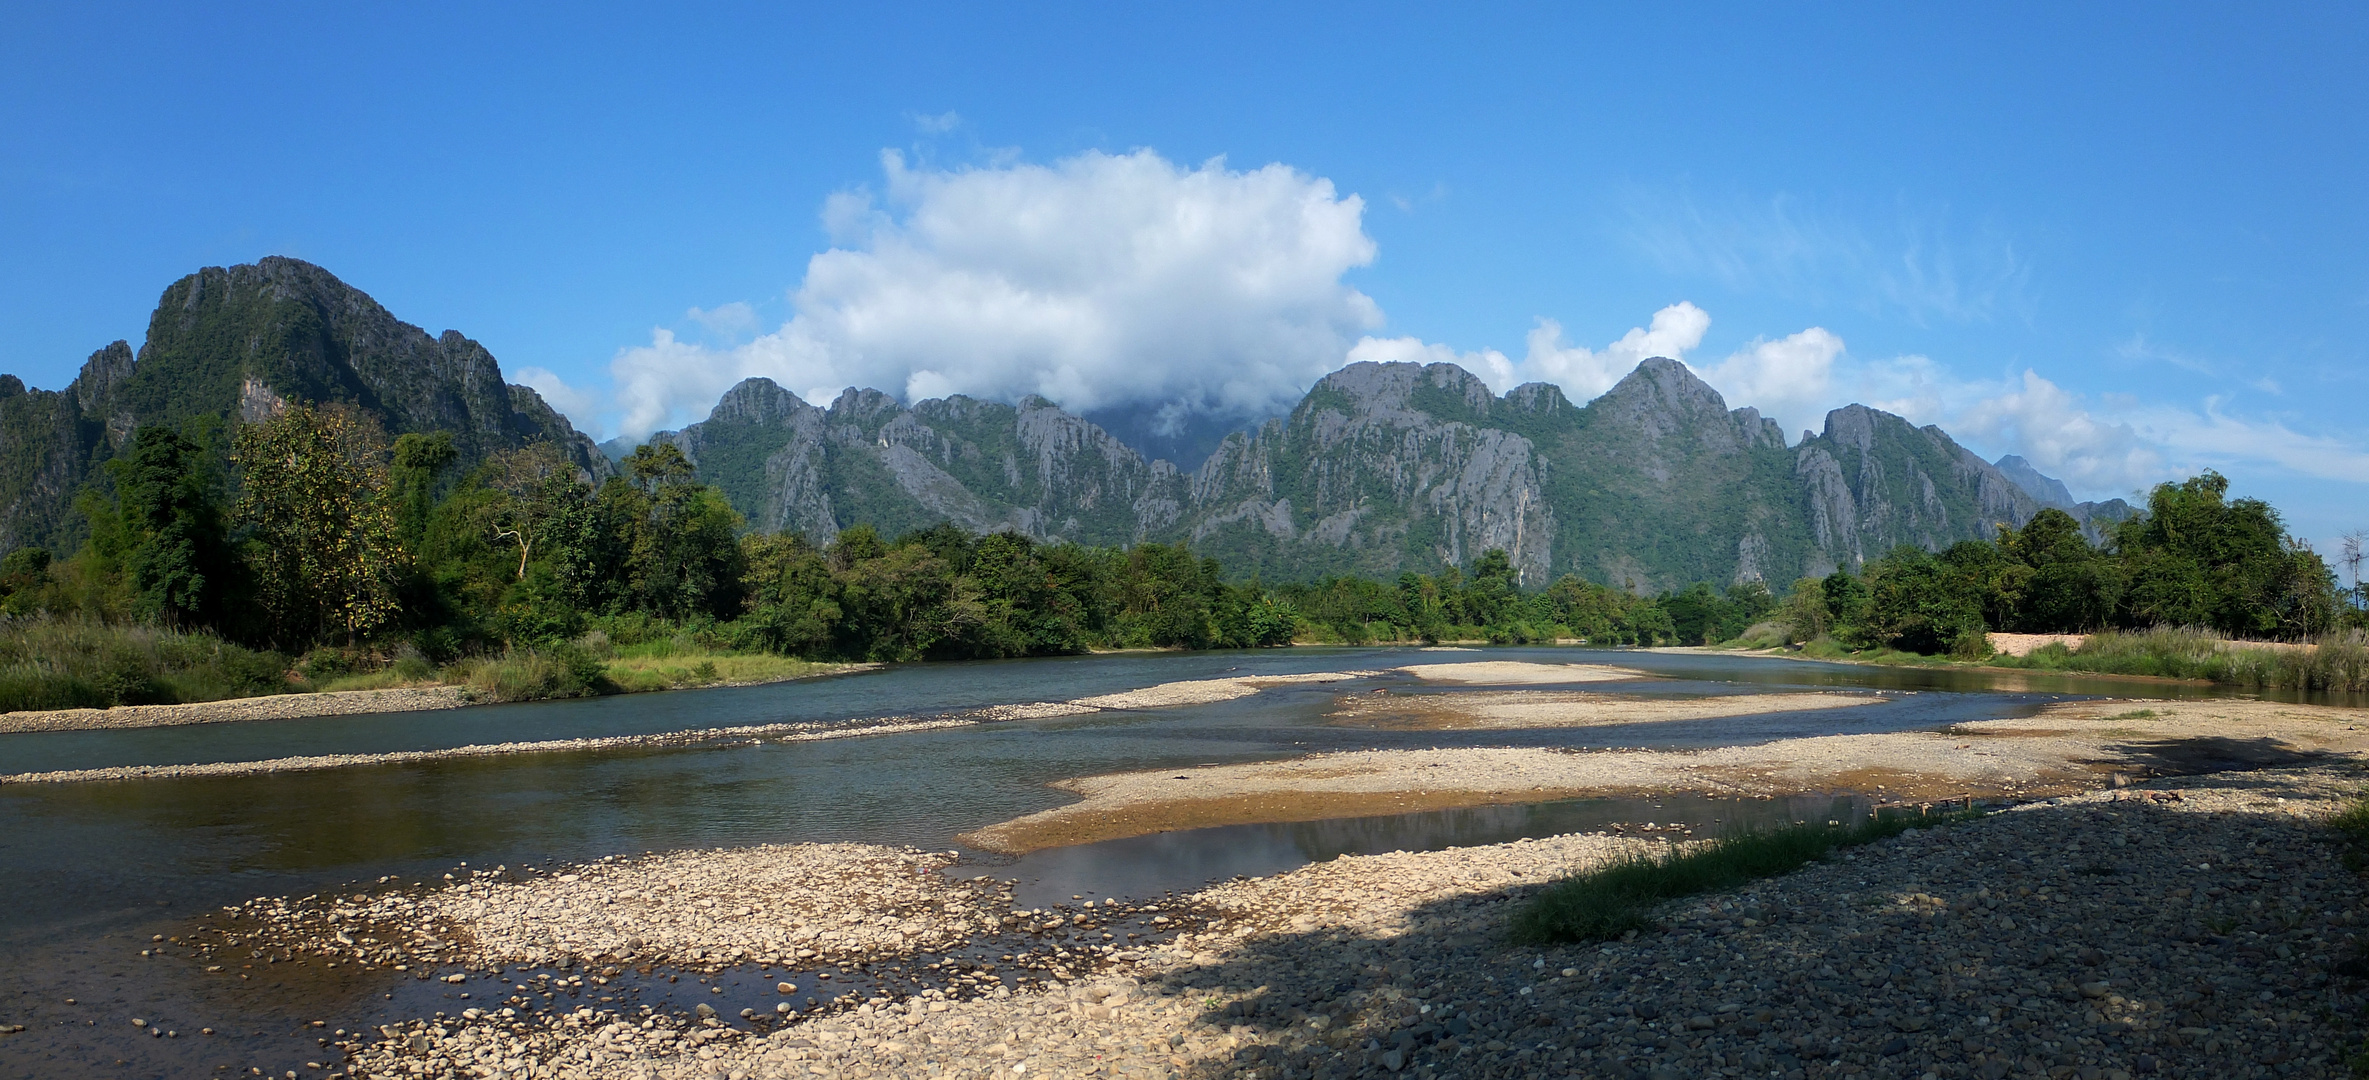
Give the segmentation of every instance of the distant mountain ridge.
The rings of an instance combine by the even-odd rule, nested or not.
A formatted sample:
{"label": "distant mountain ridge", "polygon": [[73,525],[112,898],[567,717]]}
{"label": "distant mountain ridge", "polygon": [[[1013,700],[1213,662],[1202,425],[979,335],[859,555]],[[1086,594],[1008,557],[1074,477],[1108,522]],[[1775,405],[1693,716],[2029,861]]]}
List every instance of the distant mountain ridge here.
{"label": "distant mountain ridge", "polygon": [[[1501,395],[1455,364],[1353,363],[1319,380],[1289,414],[1223,436],[1190,473],[1139,452],[1112,432],[1037,396],[1010,405],[960,396],[904,404],[876,390],[851,389],[818,406],[761,377],[732,387],[704,421],[650,438],[676,444],[756,530],[800,530],[822,541],[861,521],[891,534],[941,523],[1099,545],[1182,540],[1239,572],[1283,581],[1345,571],[1379,577],[1467,564],[1488,548],[1505,548],[1528,586],[1568,573],[1648,592],[1702,580],[1783,582],[1857,564],[1903,542],[1934,548],[2017,524],[2053,504],[2094,526],[2129,514],[2124,503],[2084,504],[2018,457],[1987,463],[1937,429],[1857,404],[1833,411],[1797,444],[1753,408],[1734,408],[1678,360],[1647,359],[1600,398],[1576,405],[1549,383],[1526,384]],[[15,376],[0,376],[0,551],[33,544],[69,551],[81,532],[70,502],[141,425],[208,416],[251,421],[287,402],[347,401],[380,417],[391,432],[451,431],[467,464],[497,450],[549,438],[595,479],[611,476],[628,443],[593,444],[528,388],[506,384],[492,355],[456,330],[432,338],[316,265],[270,258],[189,275],[165,290],[138,353],[120,341],[96,352],[64,391],[27,390]],[[1189,456],[1208,447],[1206,431],[1176,441]]]}
{"label": "distant mountain ridge", "polygon": [[1038,538],[1106,545],[1181,539],[1239,571],[1292,580],[1341,571],[1380,576],[1466,563],[1490,547],[1507,549],[1525,584],[1540,585],[1565,572],[1648,591],[1701,580],[1787,580],[1865,561],[1902,542],[1936,548],[2024,522],[2044,504],[1995,465],[1958,446],[1945,432],[1856,404],[1828,414],[1824,430],[1789,448],[1779,427],[1750,408],[1734,409],[1680,362],[1652,358],[1595,401],[1576,407],[1550,384],[1527,384],[1501,396],[1455,364],[1352,364],[1321,379],[1290,414],[1226,438],[1193,473],[1141,456],[1105,430],[1033,395],[1012,406],[959,396],[904,405],[878,391],[849,389],[827,406],[813,405],[766,379],[748,379],[727,392],[707,420],[651,438],[676,444],[759,530],[796,529],[823,540],[860,521],[893,532],[949,521],[978,532],[1009,528]]}
{"label": "distant mountain ridge", "polygon": [[495,358],[480,344],[451,329],[433,338],[320,267],[295,259],[268,256],[254,264],[202,269],[165,289],[137,354],[122,340],[96,351],[64,391],[27,390],[17,376],[0,376],[0,551],[34,544],[65,551],[81,538],[82,523],[70,507],[76,492],[146,424],[179,424],[198,415],[252,422],[288,402],[347,402],[377,416],[391,433],[450,432],[465,464],[498,450],[548,438],[597,478],[611,474],[610,462],[532,389],[505,383]]}

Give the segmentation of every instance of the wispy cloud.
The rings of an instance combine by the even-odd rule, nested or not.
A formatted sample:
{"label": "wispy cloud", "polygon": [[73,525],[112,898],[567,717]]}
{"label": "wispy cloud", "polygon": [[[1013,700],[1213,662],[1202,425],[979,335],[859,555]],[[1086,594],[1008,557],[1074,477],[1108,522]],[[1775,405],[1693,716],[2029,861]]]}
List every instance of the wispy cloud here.
{"label": "wispy cloud", "polygon": [[1677,276],[1708,278],[1736,291],[1768,294],[1811,304],[1836,304],[1915,320],[1980,321],[2002,316],[2025,317],[2031,308],[2031,266],[2005,234],[1992,227],[1959,228],[1946,207],[1927,210],[1893,209],[1876,228],[1786,195],[1708,204],[1687,193],[1637,191],[1626,199],[1615,231],[1624,242],[1663,271]]}
{"label": "wispy cloud", "polygon": [[918,130],[925,134],[945,134],[953,131],[962,125],[963,119],[956,111],[949,111],[934,115],[915,113],[907,113],[908,117]]}
{"label": "wispy cloud", "polygon": [[694,306],[686,311],[686,318],[703,327],[711,334],[727,340],[737,340],[754,332],[759,324],[755,308],[747,302],[735,301],[708,310]]}

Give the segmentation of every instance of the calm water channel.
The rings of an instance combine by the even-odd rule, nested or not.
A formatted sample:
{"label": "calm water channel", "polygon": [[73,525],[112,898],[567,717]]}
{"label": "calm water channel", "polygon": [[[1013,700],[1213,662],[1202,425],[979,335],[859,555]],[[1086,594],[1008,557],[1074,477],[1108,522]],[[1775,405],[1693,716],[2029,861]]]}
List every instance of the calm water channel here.
{"label": "calm water channel", "polygon": [[[854,840],[950,848],[957,833],[1069,801],[1047,783],[1089,773],[1279,758],[1335,749],[1480,745],[1679,747],[1750,743],[1806,735],[1922,729],[2021,713],[2066,696],[2139,692],[2115,680],[1827,665],[1748,657],[1562,649],[1462,651],[1308,648],[1250,653],[1157,654],[910,666],[800,683],[432,712],[134,730],[0,735],[0,773],[440,749],[475,744],[660,733],[752,724],[923,716],[1001,704],[1068,699],[1188,679],[1387,667],[1464,659],[1623,663],[1664,678],[1589,688],[1675,696],[1852,686],[1889,692],[1880,706],[1565,731],[1393,732],[1327,726],[1322,715],[1344,689],[1414,685],[1395,674],[1344,684],[1286,686],[1228,703],[812,742],[749,741],[448,759],[289,774],[0,786],[0,1022],[32,1028],[0,1039],[0,1076],[218,1076],[262,1066],[274,1075],[321,1058],[302,1022],[325,1018],[344,1028],[395,1018],[372,986],[340,1001],[222,997],[177,957],[139,958],[149,938],[223,903],[397,877],[434,877],[462,863],[546,866],[622,853],[768,842]],[[1024,900],[1155,893],[1230,875],[1268,873],[1337,854],[1493,842],[1653,819],[1709,823],[1817,810],[1675,799],[1651,804],[1592,801],[1289,825],[1208,829],[1038,853],[995,872],[1024,879]],[[129,1027],[130,1016],[159,1019],[184,1033],[168,1043]],[[2201,690],[2147,686],[2150,696]],[[192,1038],[202,1024],[225,1034]]]}

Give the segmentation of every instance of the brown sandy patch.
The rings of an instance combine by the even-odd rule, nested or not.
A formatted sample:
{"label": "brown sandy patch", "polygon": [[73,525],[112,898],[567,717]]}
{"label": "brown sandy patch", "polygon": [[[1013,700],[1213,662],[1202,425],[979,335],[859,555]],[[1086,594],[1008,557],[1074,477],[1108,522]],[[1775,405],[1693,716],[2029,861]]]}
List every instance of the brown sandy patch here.
{"label": "brown sandy patch", "polygon": [[1519,796],[1467,791],[1400,791],[1372,792],[1342,791],[1298,791],[1222,796],[1129,805],[1099,815],[1023,819],[957,838],[980,849],[1014,853],[1189,829],[1233,825],[1311,821],[1383,815],[1581,797],[1600,797],[1618,792],[1533,790]]}
{"label": "brown sandy patch", "polygon": [[1330,717],[1335,724],[1401,730],[1465,730],[1592,727],[1618,724],[1676,722],[1781,712],[1841,708],[1875,704],[1888,700],[1880,695],[1845,693],[1772,693],[1680,698],[1621,695],[1583,691],[1498,691],[1411,695],[1354,695],[1343,697]]}
{"label": "brown sandy patch", "polygon": [[1083,796],[1078,803],[990,826],[961,838],[976,847],[1008,852],[1209,825],[1283,821],[1570,798],[1688,792],[1716,796],[1776,796],[1818,792],[1862,792],[1905,802],[2046,797],[2099,787],[2114,772],[2140,776],[2303,765],[2318,761],[2369,759],[2369,710],[2235,700],[2145,703],[2161,715],[2138,726],[2126,718],[2131,701],[2088,701],[2050,706],[2035,716],[1961,724],[1948,731],[1817,737],[1696,751],[1573,751],[1532,748],[1366,751],[1318,755],[1297,760],[1076,778],[1055,786]]}
{"label": "brown sandy patch", "polygon": [[1640,670],[1607,665],[1575,664],[1552,664],[1505,661],[1468,662],[1410,665],[1395,670],[1426,681],[1466,684],[1548,684],[1623,681],[1659,677]]}
{"label": "brown sandy patch", "polygon": [[1996,653],[2020,658],[2053,644],[2062,644],[2067,650],[2077,650],[2087,641],[2089,634],[2030,634],[1992,633],[1987,635],[1990,647]]}
{"label": "brown sandy patch", "polygon": [[1383,673],[1367,669],[1287,675],[1269,675],[1171,682],[1137,690],[1077,699],[1063,704],[1088,709],[1143,709],[1215,703],[1249,696],[1272,686],[1296,684],[1317,684],[1372,677]]}

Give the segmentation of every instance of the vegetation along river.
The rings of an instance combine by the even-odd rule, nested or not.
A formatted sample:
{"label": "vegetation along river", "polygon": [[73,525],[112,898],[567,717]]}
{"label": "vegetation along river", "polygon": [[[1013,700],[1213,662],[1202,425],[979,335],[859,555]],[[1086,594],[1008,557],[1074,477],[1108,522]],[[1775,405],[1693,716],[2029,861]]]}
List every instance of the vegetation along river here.
{"label": "vegetation along river", "polygon": [[[1222,702],[948,726],[855,738],[812,740],[733,736],[577,750],[438,758],[279,773],[0,785],[0,957],[11,976],[0,992],[0,1022],[31,1026],[0,1041],[0,1075],[190,1076],[294,1069],[322,1058],[311,1021],[353,1028],[419,1014],[421,985],[397,976],[339,983],[206,979],[173,940],[198,916],[256,896],[376,888],[382,879],[431,880],[466,866],[545,867],[627,853],[779,842],[852,840],[951,849],[960,833],[1075,801],[1047,784],[1083,775],[1281,759],[1334,750],[1486,746],[1700,748],[1818,735],[1928,730],[1963,721],[2019,716],[2069,696],[2131,694],[2130,682],[2016,673],[1843,666],[1715,654],[1557,649],[1299,649],[1241,653],[1135,654],[1002,662],[913,665],[809,682],[389,715],[0,736],[0,774],[442,750],[485,744],[652,735],[760,725],[972,717],[992,706],[1075,699],[1188,680],[1337,671],[1383,672],[1336,683],[1290,683]],[[1191,888],[1209,877],[1269,873],[1337,853],[1484,843],[1661,819],[1712,829],[1749,818],[1823,812],[1799,800],[1762,809],[1711,800],[1666,799],[1458,809],[1347,821],[1211,828],[1003,857],[974,851],[955,871],[1022,878],[1022,894],[1109,895]],[[1338,726],[1326,717],[1343,693],[1488,691],[1489,687],[1423,687],[1393,667],[1482,659],[1622,665],[1660,677],[1589,688],[1672,698],[1853,688],[1882,696],[1875,705],[1573,728],[1450,730]],[[2149,685],[2149,696],[2204,695],[2204,687]],[[168,1039],[127,1023],[150,1016],[179,1033]]]}

